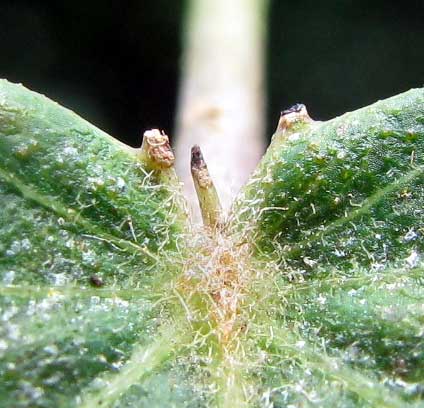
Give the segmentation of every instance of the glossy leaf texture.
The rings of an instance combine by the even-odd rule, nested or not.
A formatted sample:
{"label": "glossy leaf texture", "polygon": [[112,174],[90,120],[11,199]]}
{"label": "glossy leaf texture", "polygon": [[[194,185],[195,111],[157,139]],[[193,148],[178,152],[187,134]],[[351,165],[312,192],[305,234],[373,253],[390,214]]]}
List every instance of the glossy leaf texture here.
{"label": "glossy leaf texture", "polygon": [[[273,283],[268,291],[269,308],[261,324],[264,334],[272,328],[274,335],[264,341],[266,354],[272,356],[260,376],[263,386],[270,390],[270,399],[277,406],[422,406],[424,384],[423,289],[424,211],[424,90],[416,89],[326,122],[318,122],[301,119],[278,130],[263,160],[235,204],[233,226],[239,241],[250,241],[256,257],[266,263]],[[259,285],[258,298],[264,293],[263,285]]]}
{"label": "glossy leaf texture", "polygon": [[[105,372],[117,372],[135,352],[133,348],[151,343],[158,326],[166,321],[160,302],[153,312],[153,306],[162,296],[161,288],[174,276],[181,259],[177,242],[186,227],[183,210],[174,187],[161,184],[157,173],[148,169],[137,157],[137,150],[125,146],[59,105],[21,86],[0,81],[0,310],[0,406],[72,406],[82,401],[81,390],[99,387],[102,380],[95,377]],[[161,361],[172,344],[156,348]]]}
{"label": "glossy leaf texture", "polygon": [[380,269],[392,261],[411,255],[411,250],[421,250],[423,188],[422,183],[424,115],[424,98],[422,90],[413,90],[404,94],[375,104],[371,106],[326,122],[297,122],[290,128],[276,134],[268,152],[240,198],[241,205],[246,206],[240,219],[255,222],[257,246],[264,252],[277,252],[287,262],[287,266],[305,270],[305,275],[309,275],[312,267],[317,266],[327,267],[331,265],[346,271],[359,266]]}

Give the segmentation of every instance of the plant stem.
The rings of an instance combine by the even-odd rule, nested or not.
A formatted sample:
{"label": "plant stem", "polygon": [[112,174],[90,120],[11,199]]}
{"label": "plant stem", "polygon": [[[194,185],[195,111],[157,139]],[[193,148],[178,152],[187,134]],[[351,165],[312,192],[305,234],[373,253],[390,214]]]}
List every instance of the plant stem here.
{"label": "plant stem", "polygon": [[[209,167],[219,191],[224,209],[228,209],[235,194],[244,183],[264,152],[264,95],[263,76],[265,31],[263,26],[268,0],[191,0],[188,5],[187,28],[185,42],[185,54],[183,58],[183,76],[179,99],[179,110],[177,120],[176,166],[177,172],[185,184],[185,193],[189,202],[194,202],[195,194],[190,178],[190,172],[186,159],[190,146],[196,144],[200,145],[209,158]],[[200,219],[198,211],[193,218]]]}
{"label": "plant stem", "polygon": [[197,194],[200,209],[204,225],[214,230],[223,224],[222,215],[222,210],[218,194],[211,178],[206,164],[199,146],[196,145],[191,148],[191,172],[194,184],[195,190]]}

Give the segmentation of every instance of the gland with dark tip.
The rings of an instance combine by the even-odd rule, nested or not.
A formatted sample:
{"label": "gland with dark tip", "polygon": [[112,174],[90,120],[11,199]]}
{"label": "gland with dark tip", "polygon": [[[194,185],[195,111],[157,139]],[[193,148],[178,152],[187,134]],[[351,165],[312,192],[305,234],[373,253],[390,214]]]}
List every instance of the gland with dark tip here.
{"label": "gland with dark tip", "polygon": [[289,129],[296,123],[302,122],[305,123],[312,122],[312,119],[310,117],[304,104],[297,103],[288,109],[281,111],[281,113],[277,128],[277,132],[280,131],[284,131]]}

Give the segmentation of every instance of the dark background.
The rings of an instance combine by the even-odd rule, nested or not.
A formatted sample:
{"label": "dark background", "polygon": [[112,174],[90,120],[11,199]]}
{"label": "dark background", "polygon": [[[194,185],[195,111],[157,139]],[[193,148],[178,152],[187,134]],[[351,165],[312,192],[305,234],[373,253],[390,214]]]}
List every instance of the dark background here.
{"label": "dark background", "polygon": [[[173,0],[82,1],[0,0],[0,76],[25,85],[44,94],[70,108],[109,133],[133,145],[139,145],[141,130],[157,126],[172,133],[176,103],[182,46],[181,39],[185,1]],[[268,91],[268,132],[275,127],[280,110],[296,102],[304,102],[314,119],[327,119],[411,88],[423,86],[424,1],[353,0],[309,1],[294,1],[272,0],[268,27],[267,87]]]}

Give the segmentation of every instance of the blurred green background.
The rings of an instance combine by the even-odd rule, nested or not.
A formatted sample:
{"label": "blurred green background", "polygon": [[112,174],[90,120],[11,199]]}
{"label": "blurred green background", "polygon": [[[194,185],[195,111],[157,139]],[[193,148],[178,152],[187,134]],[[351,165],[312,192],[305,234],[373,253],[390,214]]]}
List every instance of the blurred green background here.
{"label": "blurred green background", "polygon": [[[158,127],[172,133],[176,103],[182,47],[181,38],[185,1],[175,0],[100,1],[0,0],[0,76],[15,82],[19,82],[58,101],[113,135],[133,145],[139,145],[142,129]],[[268,134],[275,128],[280,110],[296,102],[306,103],[312,118],[324,120],[411,88],[423,86],[424,0],[407,2],[375,0],[292,1],[272,0],[268,25],[267,86]]]}

